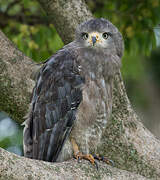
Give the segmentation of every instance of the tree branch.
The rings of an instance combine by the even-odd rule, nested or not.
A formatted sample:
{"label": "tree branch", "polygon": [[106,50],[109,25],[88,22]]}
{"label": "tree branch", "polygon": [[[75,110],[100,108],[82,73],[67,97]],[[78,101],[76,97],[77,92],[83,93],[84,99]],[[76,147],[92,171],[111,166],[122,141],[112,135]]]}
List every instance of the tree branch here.
{"label": "tree branch", "polygon": [[48,19],[49,18],[43,17],[41,17],[36,15],[24,16],[25,15],[21,13],[14,15],[9,15],[6,13],[0,12],[0,25],[1,27],[5,27],[8,23],[10,21],[14,21],[25,24],[32,25],[40,24],[49,25],[50,23]]}
{"label": "tree branch", "polygon": [[65,44],[66,44],[70,42],[74,39],[75,31],[76,28],[80,23],[93,17],[91,13],[87,8],[86,4],[85,4],[84,0],[79,0],[81,1],[75,0],[68,0],[67,2],[62,0],[38,0],[44,9],[47,14],[49,18],[51,23],[53,23],[58,33],[62,39]]}
{"label": "tree branch", "polygon": [[38,179],[45,180],[43,179],[48,179],[61,180],[59,179],[68,180],[66,179],[75,180],[83,180],[89,179],[87,180],[96,179],[100,179],[107,180],[105,179],[116,180],[125,180],[145,180],[146,178],[139,175],[115,168],[109,166],[104,163],[99,163],[99,170],[97,171],[95,167],[88,162],[84,160],[80,163],[73,159],[69,161],[60,163],[52,163],[41,161],[24,158],[8,152],[0,148],[0,178],[1,180],[6,179],[19,180]]}
{"label": "tree branch", "polygon": [[7,112],[10,116],[11,117],[19,122],[23,122],[23,118],[26,113],[28,109],[28,105],[30,100],[30,96],[34,85],[34,81],[30,78],[32,73],[36,71],[38,67],[35,64],[32,60],[27,57],[15,47],[15,45],[9,40],[8,40],[1,30],[0,32],[0,110],[3,111]]}

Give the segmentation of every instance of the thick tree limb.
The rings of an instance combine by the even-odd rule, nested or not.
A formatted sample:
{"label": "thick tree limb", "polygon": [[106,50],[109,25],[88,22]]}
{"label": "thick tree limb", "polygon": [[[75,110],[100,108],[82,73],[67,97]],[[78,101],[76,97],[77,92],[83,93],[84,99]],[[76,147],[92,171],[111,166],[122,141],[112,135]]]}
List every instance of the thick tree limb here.
{"label": "thick tree limb", "polygon": [[[98,150],[101,154],[106,155],[112,159],[113,159],[117,167],[138,173],[147,177],[160,179],[160,143],[142,124],[133,110],[126,94],[122,79],[119,73],[115,78],[114,88],[113,117],[108,123],[108,127],[102,141],[102,148]],[[17,50],[11,42],[6,38],[2,32],[0,32],[0,109],[9,113],[15,119],[21,120],[28,108],[29,97],[34,83],[30,76],[37,68],[30,59],[24,56],[21,52]],[[72,40],[76,26],[81,22],[91,17],[91,13],[87,9],[84,2],[79,0],[69,0],[64,2],[64,0],[38,0],[42,5],[49,16],[51,21],[55,26],[63,41],[66,43]],[[49,163],[25,159],[17,160],[13,154],[9,154],[1,149],[0,154],[0,171],[3,176],[10,177],[11,172],[16,180],[16,174],[19,174],[19,179],[21,176],[20,170],[15,170],[13,166],[18,167],[18,164],[22,165],[22,160],[24,163],[23,168],[26,167],[26,173],[29,174],[25,176],[28,177],[30,172],[31,177],[37,177],[42,174],[45,178],[44,171],[49,174],[50,179],[52,179],[51,172],[47,171],[48,167],[55,169],[58,167],[63,166],[68,167],[68,163],[74,165],[71,161],[54,165],[48,165]],[[71,170],[66,171],[65,177],[69,176],[68,172],[77,173],[78,166],[76,166]],[[85,166],[80,168],[83,175],[86,172],[82,171]],[[9,169],[5,172],[4,167]],[[6,158],[6,165],[3,163]],[[60,172],[64,172],[65,170],[60,170]],[[95,169],[93,174],[96,175]],[[108,168],[108,165],[103,167]],[[34,167],[33,170],[29,167]],[[39,167],[40,171],[37,171]],[[120,179],[119,177],[114,179]],[[117,172],[121,171],[116,170]]]}
{"label": "thick tree limb", "polygon": [[12,43],[12,42],[8,40],[4,34],[0,30],[0,110],[3,111],[7,112],[12,118],[18,120],[16,121],[22,122],[24,114],[27,112],[29,100],[34,84],[34,81],[30,78],[32,73],[36,71],[37,68],[34,62],[17,49]]}
{"label": "thick tree limb", "polygon": [[80,164],[75,160],[71,160],[66,162],[60,163],[50,163],[42,161],[35,160],[29,159],[12,154],[0,148],[0,179],[3,180],[9,179],[16,180],[26,180],[30,179],[51,180],[85,180],[98,179],[107,180],[105,179],[112,180],[145,180],[146,178],[139,175],[115,168],[113,168],[109,166],[104,163],[99,163],[99,168],[98,172],[94,166],[93,166],[88,162],[83,160]]}
{"label": "thick tree limb", "polygon": [[112,120],[108,123],[108,127],[104,136],[102,146],[100,152],[106,153],[110,158],[117,162],[117,167],[142,174],[148,177],[160,178],[160,142],[150,131],[145,128],[131,106],[127,96],[123,82],[120,74],[115,77],[114,87],[113,102],[113,115]]}

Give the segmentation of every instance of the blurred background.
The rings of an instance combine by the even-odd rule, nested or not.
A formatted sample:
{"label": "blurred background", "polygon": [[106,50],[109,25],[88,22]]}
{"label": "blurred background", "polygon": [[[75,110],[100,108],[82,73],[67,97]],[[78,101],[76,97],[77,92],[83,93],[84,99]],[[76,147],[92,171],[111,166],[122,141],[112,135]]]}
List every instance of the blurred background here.
{"label": "blurred background", "polygon": [[[124,0],[119,1],[113,0],[86,0],[86,2],[95,17],[103,17],[109,19],[112,23],[118,27],[124,38],[125,46],[125,52],[123,58],[123,65],[121,70],[128,95],[133,107],[147,128],[160,139],[160,0],[148,0],[144,1],[136,0],[132,0],[128,1]],[[54,27],[47,19],[46,14],[36,1],[20,0],[0,0],[0,29],[5,33],[7,37],[15,43],[20,50],[37,62],[40,62],[45,60],[63,46],[63,44]],[[0,146],[12,152],[22,155],[22,127],[13,120],[10,119],[4,112],[0,112]]]}

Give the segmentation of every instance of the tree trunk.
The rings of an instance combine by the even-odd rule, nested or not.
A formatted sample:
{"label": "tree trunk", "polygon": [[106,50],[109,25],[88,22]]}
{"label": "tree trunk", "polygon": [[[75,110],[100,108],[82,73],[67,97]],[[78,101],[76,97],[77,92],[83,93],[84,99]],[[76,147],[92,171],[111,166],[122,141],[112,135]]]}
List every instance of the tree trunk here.
{"label": "tree trunk", "polygon": [[[114,84],[113,101],[113,113],[112,118],[109,122],[104,136],[102,140],[102,145],[99,151],[102,154],[107,156],[114,161],[116,167],[140,174],[149,178],[153,178],[157,179],[160,178],[160,141],[153,136],[143,125],[132,108],[128,99],[120,73],[115,78]],[[22,118],[28,109],[29,97],[35,82],[29,77],[37,70],[37,66],[28,58],[15,48],[13,44],[6,38],[2,32],[0,32],[0,109],[9,113],[12,118],[22,122],[24,118]],[[26,179],[30,177],[37,180],[40,175],[44,180],[48,173],[48,179],[52,179],[52,177],[56,177],[60,179],[67,179],[73,174],[74,179],[80,179],[82,174],[83,179],[87,179],[87,173],[89,176],[91,180],[93,175],[100,179],[106,179],[107,177],[111,179],[120,179],[122,174],[122,179],[133,179],[139,179],[143,179],[142,177],[128,172],[116,169],[103,164],[99,165],[102,170],[103,168],[103,173],[96,172],[93,167],[88,168],[88,163],[84,162],[81,165],[72,160],[68,162],[51,164],[49,163],[21,158],[0,149],[0,175],[5,178],[6,177],[10,178],[12,174],[13,179],[20,179],[24,172]],[[64,0],[38,0],[50,18],[50,22],[54,24],[59,34],[64,42],[67,43],[73,40],[75,29],[79,23],[92,17],[84,2],[80,0],[69,0],[64,2]],[[22,167],[22,171],[16,169],[15,167]],[[113,174],[108,173],[108,168]]]}

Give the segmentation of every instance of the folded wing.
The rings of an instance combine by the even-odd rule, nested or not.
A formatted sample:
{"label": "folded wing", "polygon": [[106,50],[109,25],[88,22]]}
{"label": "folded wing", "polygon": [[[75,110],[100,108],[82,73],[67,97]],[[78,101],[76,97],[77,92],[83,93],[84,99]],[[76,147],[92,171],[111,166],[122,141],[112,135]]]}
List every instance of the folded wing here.
{"label": "folded wing", "polygon": [[82,100],[82,90],[81,88],[84,83],[84,79],[79,73],[75,57],[67,50],[63,49],[46,61],[42,68],[41,68],[37,78],[37,81],[35,86],[33,92],[31,107],[28,117],[25,123],[24,134],[24,155],[30,158],[43,160],[52,162],[56,160],[71,130],[73,125],[76,118],[76,112],[79,105]]}

